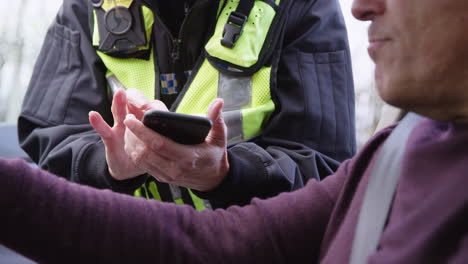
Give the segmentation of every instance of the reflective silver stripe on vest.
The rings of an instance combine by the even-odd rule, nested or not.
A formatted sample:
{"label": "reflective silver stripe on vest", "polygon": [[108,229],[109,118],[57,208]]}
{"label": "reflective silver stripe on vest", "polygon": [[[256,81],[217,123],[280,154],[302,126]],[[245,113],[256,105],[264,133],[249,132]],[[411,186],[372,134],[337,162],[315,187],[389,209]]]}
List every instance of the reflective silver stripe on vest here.
{"label": "reflective silver stripe on vest", "polygon": [[224,104],[223,111],[241,110],[241,107],[248,106],[251,104],[252,90],[252,77],[238,77],[230,76],[219,72],[218,91],[218,97],[224,99]]}
{"label": "reflective silver stripe on vest", "polygon": [[225,123],[228,129],[227,134],[228,141],[227,143],[228,145],[232,145],[240,142],[243,141],[244,137],[242,123],[242,114],[241,110],[237,110],[235,111],[223,112],[223,115]]}
{"label": "reflective silver stripe on vest", "polygon": [[224,99],[223,114],[226,125],[228,128],[228,145],[230,145],[243,141],[244,138],[242,120],[242,107],[251,106],[252,88],[252,77],[239,77],[227,75],[219,72],[218,85],[218,92],[217,97]]}
{"label": "reflective silver stripe on vest", "polygon": [[182,197],[181,191],[179,187],[175,185],[171,184],[167,184],[169,185],[173,200],[181,199]]}
{"label": "reflective silver stripe on vest", "polygon": [[126,89],[123,84],[119,81],[115,75],[109,75],[107,78],[108,83],[110,88],[110,91],[112,96],[120,89]]}
{"label": "reflective silver stripe on vest", "polygon": [[208,209],[212,210],[213,209],[209,201],[204,199],[202,199],[203,202],[205,207]]}

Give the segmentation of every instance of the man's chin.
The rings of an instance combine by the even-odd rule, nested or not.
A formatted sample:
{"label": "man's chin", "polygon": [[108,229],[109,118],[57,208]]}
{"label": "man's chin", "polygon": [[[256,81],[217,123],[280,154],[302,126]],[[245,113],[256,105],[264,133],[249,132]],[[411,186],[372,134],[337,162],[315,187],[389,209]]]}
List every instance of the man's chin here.
{"label": "man's chin", "polygon": [[394,79],[388,78],[382,78],[387,76],[378,76],[376,73],[376,86],[377,92],[379,96],[382,100],[388,104],[396,107],[401,108],[411,102],[415,98],[411,98],[410,90],[408,86],[408,82],[395,81]]}

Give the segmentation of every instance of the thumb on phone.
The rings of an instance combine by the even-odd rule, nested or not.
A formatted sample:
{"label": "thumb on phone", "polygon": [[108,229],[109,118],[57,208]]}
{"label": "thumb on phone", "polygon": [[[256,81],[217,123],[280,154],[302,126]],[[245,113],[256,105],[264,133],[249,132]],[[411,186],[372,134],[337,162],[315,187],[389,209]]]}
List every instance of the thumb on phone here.
{"label": "thumb on phone", "polygon": [[207,137],[207,140],[219,146],[226,146],[227,142],[227,128],[224,121],[222,113],[222,109],[224,102],[222,98],[218,98],[213,100],[208,108],[207,116],[212,122],[212,127]]}

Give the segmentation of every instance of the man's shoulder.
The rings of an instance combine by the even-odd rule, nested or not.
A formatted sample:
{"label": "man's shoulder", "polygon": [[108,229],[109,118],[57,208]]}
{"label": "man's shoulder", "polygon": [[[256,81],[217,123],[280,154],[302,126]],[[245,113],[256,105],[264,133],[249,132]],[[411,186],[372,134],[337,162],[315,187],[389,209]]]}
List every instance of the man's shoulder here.
{"label": "man's shoulder", "polygon": [[392,132],[395,128],[397,124],[394,124],[383,129],[378,132],[369,139],[360,149],[356,155],[351,159],[353,164],[349,166],[354,170],[360,168],[367,168],[372,162],[381,148],[382,148],[383,144],[388,138]]}

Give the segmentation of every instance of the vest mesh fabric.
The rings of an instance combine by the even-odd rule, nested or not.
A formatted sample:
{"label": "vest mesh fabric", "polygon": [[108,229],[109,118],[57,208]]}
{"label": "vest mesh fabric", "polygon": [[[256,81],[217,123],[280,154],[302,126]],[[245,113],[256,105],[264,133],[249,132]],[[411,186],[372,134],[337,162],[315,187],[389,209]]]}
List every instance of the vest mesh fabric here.
{"label": "vest mesh fabric", "polygon": [[134,58],[116,58],[104,54],[100,55],[108,70],[108,74],[114,74],[123,85],[126,88],[134,88],[143,92],[147,98],[151,100],[155,98],[155,75],[153,55],[153,51],[152,50],[149,60],[146,60]]}
{"label": "vest mesh fabric", "polygon": [[181,113],[190,114],[206,115],[207,108],[211,102],[215,99],[217,95],[218,77],[218,72],[206,59],[200,68],[198,72],[194,78],[189,88],[186,92],[182,100],[177,108],[177,112]]}
{"label": "vest mesh fabric", "polygon": [[271,67],[262,67],[258,72],[253,75],[252,87],[252,91],[251,106],[242,108],[244,138],[248,139],[258,135],[274,110],[275,106],[271,98],[270,87],[270,81]]}

